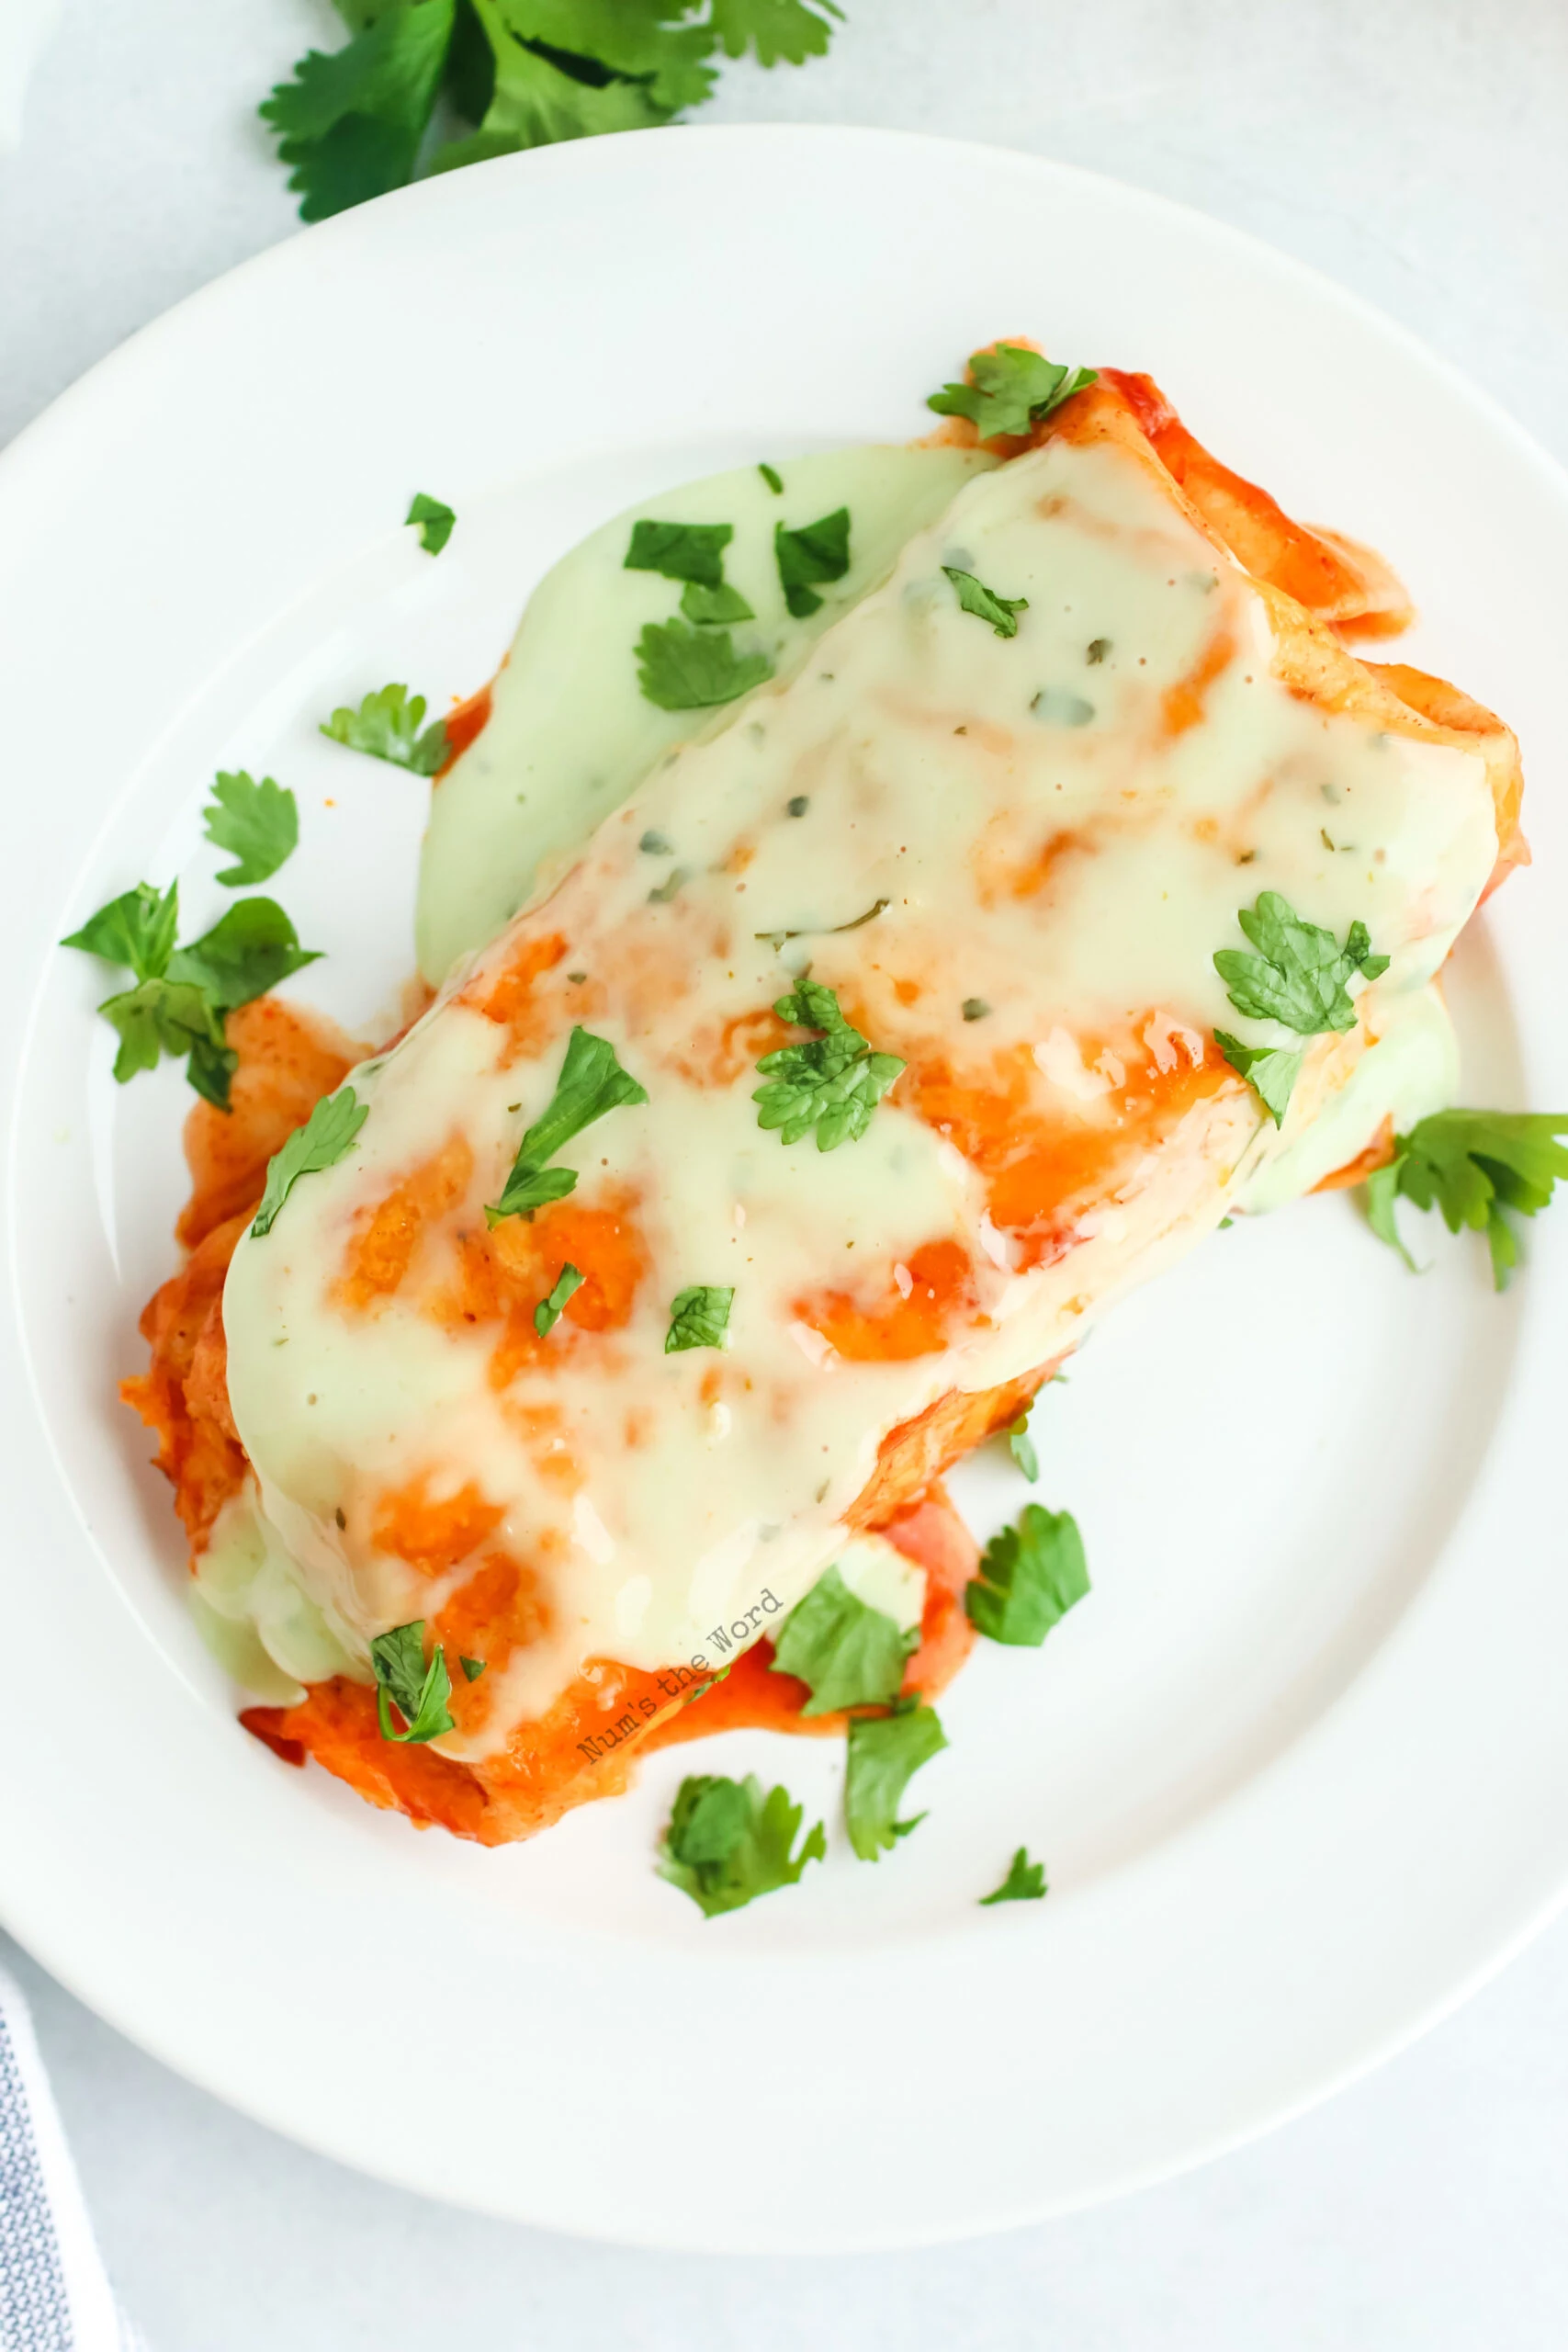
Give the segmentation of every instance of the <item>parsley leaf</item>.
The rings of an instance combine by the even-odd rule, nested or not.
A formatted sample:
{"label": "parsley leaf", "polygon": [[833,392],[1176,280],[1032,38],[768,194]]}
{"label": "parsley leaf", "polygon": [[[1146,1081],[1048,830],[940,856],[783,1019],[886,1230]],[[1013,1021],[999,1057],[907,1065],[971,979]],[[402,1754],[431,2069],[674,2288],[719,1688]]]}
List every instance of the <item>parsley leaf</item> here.
{"label": "parsley leaf", "polygon": [[268,897],[240,899],[227,910],[217,924],[191,944],[174,950],[166,967],[168,979],[201,988],[220,1012],[235,1009],[267,992],[294,972],[321,958],[321,952],[301,949],[294,926],[281,907]]}
{"label": "parsley leaf", "polygon": [[781,1019],[824,1033],[809,1042],[785,1046],[761,1058],[756,1067],[771,1082],[754,1091],[760,1128],[780,1130],[783,1143],[791,1145],[815,1130],[818,1149],[824,1152],[864,1135],[874,1109],[907,1065],[898,1057],[872,1051],[866,1038],[845,1020],[831,989],[803,978],[793,993],[776,1001],[773,1010]]}
{"label": "parsley leaf", "polygon": [[427,777],[434,775],[448,756],[446,723],[439,719],[420,732],[427,707],[423,696],[410,695],[406,684],[390,684],[366,695],[357,708],[338,707],[319,730],[339,743]]}
{"label": "parsley leaf", "polygon": [[346,1086],[317,1102],[306,1122],[295,1130],[269,1161],[264,1196],[249,1231],[257,1238],[268,1234],[296,1182],[306,1174],[326,1170],[339,1162],[351,1148],[368,1114],[368,1105],[359,1103],[352,1086]]}
{"label": "parsley leaf", "polygon": [[705,1348],[723,1349],[728,1347],[728,1323],[734,1294],[732,1286],[694,1285],[680,1290],[671,1303],[671,1320],[664,1345],[665,1353]]}
{"label": "parsley leaf", "polygon": [[248,887],[269,877],[282,866],[297,846],[299,835],[298,809],[294,794],[265,776],[258,783],[246,772],[218,772],[211,801],[203,811],[207,840],[237,858],[238,864],[218,873],[216,879],[227,888]]}
{"label": "parsley leaf", "polygon": [[416,493],[404,518],[405,526],[418,526],[422,543],[425,551],[433,555],[438,554],[448,542],[457,520],[455,511],[448,505],[423,493]]}
{"label": "parsley leaf", "polygon": [[82,927],[60,943],[130,968],[139,981],[163,977],[175,945],[178,917],[178,881],[162,895],[145,881],[99,909]]}
{"label": "parsley leaf", "polygon": [[624,561],[624,569],[652,571],[669,579],[717,588],[723,578],[723,551],[734,537],[733,526],[727,524],[682,524],[644,518],[634,523],[629,548]]}
{"label": "parsley leaf", "polygon": [[258,110],[278,137],[280,160],[291,167],[288,185],[301,196],[300,215],[306,221],[319,220],[410,181],[435,100],[454,30],[455,0],[390,0],[390,5],[361,11],[365,26],[344,49],[328,55],[312,50],[296,65],[292,81],[276,85]]}
{"label": "parsley leaf", "polygon": [[[781,59],[799,66],[810,56],[826,54],[832,29],[804,0],[713,0],[713,24],[728,55],[739,58],[750,46],[761,66],[771,67]],[[842,11],[830,0],[815,0],[815,6],[842,22]]]}
{"label": "parsley leaf", "polygon": [[[443,1645],[436,1644],[427,1667],[423,1653],[424,1620],[409,1623],[374,1638],[370,1644],[371,1664],[377,1679],[378,1713],[382,1738],[400,1743],[423,1743],[457,1727],[446,1706],[451,1686]],[[404,1729],[394,1728],[390,1710],[394,1703],[404,1721]]]}
{"label": "parsley leaf", "polygon": [[728,629],[694,628],[679,619],[645,625],[636,649],[640,689],[646,698],[663,709],[673,710],[716,707],[736,699],[773,675],[773,665],[764,653],[737,656]]}
{"label": "parsley leaf", "polygon": [[1227,1061],[1244,1077],[1261,1099],[1277,1126],[1280,1125],[1304,1057],[1304,1051],[1247,1046],[1227,1033],[1216,1028],[1213,1039]]}
{"label": "parsley leaf", "polygon": [[202,989],[189,983],[173,983],[162,978],[143,981],[134,989],[111,997],[97,1007],[121,1040],[113,1067],[117,1082],[125,1083],[141,1071],[155,1069],[163,1054],[194,1057],[196,1065],[189,1074],[197,1091],[226,1108],[228,1089],[224,1067],[231,1073],[238,1059],[225,1048],[221,1020]]}
{"label": "parsley leaf", "polygon": [[1358,1018],[1346,984],[1358,972],[1373,980],[1388,967],[1388,956],[1372,955],[1367,927],[1358,921],[1351,924],[1342,949],[1331,933],[1297,916],[1281,895],[1268,890],[1259,895],[1254,909],[1238,912],[1239,926],[1259,954],[1222,948],[1213,961],[1236,1010],[1253,1018],[1275,1020],[1302,1035],[1349,1031]]}
{"label": "parsley leaf", "polygon": [[842,506],[811,524],[791,530],[781,522],[775,526],[774,541],[776,561],[787,609],[795,617],[807,617],[820,608],[823,599],[815,592],[818,584],[833,582],[844,577],[849,568],[850,512]]}
{"label": "parsley leaf", "polygon": [[965,1611],[978,1631],[992,1640],[1012,1645],[1038,1646],[1065,1613],[1090,1589],[1080,1533],[1069,1512],[1054,1513],[1033,1503],[1026,1506],[1015,1527],[1000,1530],[987,1544],[976,1577],[965,1589]]}
{"label": "parsley leaf", "polygon": [[853,1850],[860,1859],[873,1861],[919,1824],[923,1814],[902,1823],[895,1817],[910,1777],[948,1744],[936,1713],[922,1703],[904,1703],[884,1717],[853,1716],[849,1725],[845,1797],[846,1826]]}
{"label": "parsley leaf", "polygon": [[620,1066],[612,1044],[578,1025],[571,1031],[553,1096],[539,1118],[525,1131],[499,1203],[486,1208],[486,1218],[491,1226],[512,1214],[531,1216],[537,1207],[565,1196],[576,1187],[577,1170],[547,1167],[555,1154],[586,1127],[616,1107],[648,1103],[648,1091]]}
{"label": "parsley leaf", "polygon": [[1029,1860],[1026,1848],[1021,1846],[1015,1851],[1004,1881],[993,1893],[980,1900],[980,1908],[1005,1902],[1043,1899],[1047,1892],[1044,1864]]}
{"label": "parsley leaf", "polygon": [[998,595],[987,587],[972,572],[946,565],[942,568],[954,587],[961,608],[990,624],[998,638],[1012,639],[1018,634],[1017,613],[1028,609],[1028,598],[1011,599]]}
{"label": "parsley leaf", "polygon": [[798,1882],[807,1862],[826,1857],[826,1836],[820,1821],[812,1827],[796,1854],[791,1854],[805,1808],[793,1804],[784,1786],[774,1787],[764,1799],[759,1781],[750,1774],[742,1781],[704,1774],[682,1780],[660,1849],[659,1874],[690,1896],[709,1918],[740,1908],[758,1896]]}
{"label": "parsley leaf", "polygon": [[1368,1179],[1368,1217],[1374,1232],[1414,1265],[1400,1238],[1394,1218],[1394,1202],[1402,1195],[1425,1211],[1438,1206],[1450,1232],[1484,1230],[1490,1246],[1495,1290],[1503,1291],[1517,1261],[1517,1237],[1506,1211],[1531,1217],[1551,1202],[1557,1179],[1568,1176],[1568,1148],[1555,1138],[1568,1133],[1568,1114],[1506,1114],[1458,1108],[1432,1114],[1395,1140],[1394,1158]]}
{"label": "parsley leaf", "polygon": [[919,1645],[919,1629],[903,1630],[889,1615],[868,1605],[846,1586],[837,1566],[830,1566],[787,1617],[777,1636],[771,1670],[791,1674],[809,1686],[812,1694],[801,1711],[805,1717],[857,1707],[889,1704],[899,1693],[907,1659]]}
{"label": "parsley leaf", "polygon": [[536,1306],[533,1317],[536,1332],[541,1337],[547,1336],[558,1319],[563,1308],[586,1279],[574,1265],[567,1262],[563,1266],[548,1295]]}
{"label": "parsley leaf", "polygon": [[968,364],[973,383],[948,383],[928,400],[927,406],[937,413],[963,416],[974,424],[981,439],[1024,435],[1066,399],[1097,381],[1096,371],[1053,363],[1023,345],[1000,344],[992,350],[974,353]]}
{"label": "parsley leaf", "polygon": [[697,625],[714,627],[733,625],[754,617],[754,610],[741,594],[729,583],[722,582],[716,586],[688,582],[681,599],[681,611],[687,619]]}

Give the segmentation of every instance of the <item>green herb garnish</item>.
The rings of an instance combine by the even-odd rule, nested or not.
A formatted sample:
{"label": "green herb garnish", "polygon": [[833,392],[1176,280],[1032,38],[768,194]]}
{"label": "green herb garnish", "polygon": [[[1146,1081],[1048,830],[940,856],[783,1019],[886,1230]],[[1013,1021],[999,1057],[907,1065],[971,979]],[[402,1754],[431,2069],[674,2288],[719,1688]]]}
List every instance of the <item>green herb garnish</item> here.
{"label": "green herb garnish", "polygon": [[[423,1653],[424,1621],[419,1619],[374,1638],[370,1645],[371,1664],[376,1677],[378,1722],[382,1738],[400,1744],[422,1744],[457,1727],[446,1705],[451,1688],[443,1645],[436,1644],[427,1666]],[[394,1705],[402,1718],[404,1728],[394,1727],[391,1710]]]}
{"label": "green herb garnish", "polygon": [[774,532],[775,557],[787,609],[796,618],[807,617],[820,608],[823,601],[816,586],[840,581],[849,571],[850,512],[842,506],[814,523],[793,529],[779,522]]}
{"label": "green herb garnish", "polygon": [[486,1669],[486,1661],[467,1656],[460,1656],[459,1663],[466,1679],[470,1683],[478,1679]]}
{"label": "green herb garnish", "polygon": [[948,1745],[936,1713],[920,1702],[898,1702],[887,1716],[853,1716],[849,1725],[845,1795],[846,1825],[852,1848],[859,1859],[874,1861],[919,1825],[924,1814],[902,1822],[895,1817],[911,1775]]}
{"label": "green herb garnish", "polygon": [[728,1342],[728,1324],[734,1294],[732,1286],[692,1285],[678,1291],[671,1304],[671,1319],[664,1344],[665,1353],[705,1348],[727,1349]]}
{"label": "green herb garnish", "polygon": [[981,439],[1024,435],[1066,399],[1098,380],[1096,371],[1053,363],[1025,346],[1001,343],[992,350],[974,353],[969,363],[973,383],[948,383],[928,400],[927,406],[937,413],[963,416],[974,424]]}
{"label": "green herb garnish", "polygon": [[1036,1503],[1026,1506],[1015,1526],[999,1531],[986,1547],[977,1574],[965,1589],[965,1611],[978,1631],[992,1640],[1010,1645],[1039,1646],[1055,1625],[1090,1589],[1081,1538],[1076,1522],[1068,1512],[1053,1513]]}
{"label": "green herb garnish", "polygon": [[1021,1846],[1015,1851],[1004,1881],[991,1894],[979,1899],[981,1908],[1005,1902],[1043,1899],[1047,1891],[1044,1864],[1029,1860],[1026,1848]]}
{"label": "green herb garnish", "polygon": [[216,879],[226,888],[249,887],[267,878],[281,867],[298,844],[298,806],[292,791],[280,787],[270,776],[258,781],[243,772],[218,772],[211,801],[203,811],[206,835],[213,844],[237,857],[237,864],[217,874]]}
{"label": "green herb garnish", "polygon": [[444,548],[450,537],[457,519],[455,512],[450,506],[423,493],[416,493],[412,499],[405,521],[405,526],[417,526],[423,549],[434,556]]}
{"label": "green herb garnish", "polygon": [[877,1103],[906,1067],[901,1057],[872,1051],[867,1040],[841,1014],[834,990],[804,978],[791,994],[776,1001],[773,1008],[780,1019],[823,1033],[811,1041],[781,1048],[759,1059],[757,1069],[771,1081],[754,1092],[761,1128],[778,1131],[787,1146],[815,1131],[818,1148],[824,1152],[864,1135]]}
{"label": "green herb garnish", "polygon": [[776,495],[782,495],[784,488],[783,478],[776,469],[770,464],[763,462],[758,465],[758,471],[772,492]]}
{"label": "green herb garnish", "polygon": [[563,1308],[586,1278],[569,1261],[564,1264],[547,1296],[536,1306],[533,1317],[536,1332],[541,1337],[547,1336],[558,1319]]}
{"label": "green herb garnish", "polygon": [[961,609],[988,623],[999,638],[1011,639],[1018,634],[1017,613],[1028,609],[1028,598],[1011,599],[996,594],[969,571],[945,565],[942,569],[955,589]]}
{"label": "green herb garnish", "polygon": [[668,622],[646,624],[636,647],[639,685],[644,696],[663,709],[673,710],[716,707],[735,700],[773,675],[773,662],[761,651],[739,657],[728,629],[692,626],[678,617]]}
{"label": "green herb garnish", "polygon": [[722,581],[724,551],[734,537],[733,526],[728,524],[688,524],[644,519],[635,522],[624,569],[653,571],[668,579],[716,588]]}
{"label": "green herb garnish", "polygon": [[659,1874],[690,1896],[709,1918],[743,1907],[754,1898],[798,1882],[807,1862],[826,1857],[826,1836],[820,1821],[812,1827],[796,1854],[792,1852],[805,1813],[779,1785],[764,1797],[759,1781],[750,1774],[743,1782],[705,1774],[682,1780],[660,1849]]}
{"label": "green herb garnish", "polygon": [[919,1628],[905,1631],[886,1613],[868,1605],[846,1586],[837,1566],[830,1566],[787,1617],[777,1636],[771,1670],[788,1673],[807,1684],[812,1694],[801,1711],[807,1716],[890,1703],[899,1693],[907,1660],[919,1644]]}
{"label": "green herb garnish", "polygon": [[1244,1077],[1259,1097],[1277,1126],[1280,1125],[1304,1057],[1304,1048],[1296,1050],[1247,1046],[1228,1033],[1216,1028],[1213,1039],[1226,1060]]}
{"label": "green herb garnish", "polygon": [[[1358,1015],[1347,984],[1359,972],[1371,982],[1387,969],[1389,957],[1372,954],[1367,927],[1359,921],[1350,924],[1343,948],[1329,932],[1297,916],[1282,895],[1261,892],[1253,909],[1238,911],[1239,925],[1258,954],[1223,948],[1213,959],[1235,1008],[1249,1017],[1275,1021],[1303,1035],[1348,1031]],[[1278,1125],[1281,1121],[1303,1061],[1300,1051],[1252,1047],[1217,1029],[1214,1037],[1223,1054],[1257,1091]]]}
{"label": "green herb garnish", "polygon": [[509,1215],[531,1216],[538,1207],[566,1196],[576,1187],[577,1170],[546,1165],[564,1146],[592,1123],[616,1107],[647,1103],[648,1092],[619,1063],[613,1045],[576,1025],[570,1034],[553,1097],[538,1119],[525,1131],[499,1203],[486,1207],[487,1221],[492,1226]]}
{"label": "green herb garnish", "polygon": [[1393,1205],[1401,1195],[1424,1211],[1438,1206],[1451,1234],[1468,1228],[1487,1233],[1495,1290],[1505,1290],[1518,1256],[1517,1236],[1507,1212],[1531,1217],[1551,1202],[1556,1180],[1568,1176],[1568,1148],[1555,1138],[1568,1133],[1568,1114],[1507,1114],[1457,1108],[1432,1114],[1395,1139],[1394,1158],[1367,1180],[1367,1211],[1373,1231],[1415,1267],[1397,1230]]}
{"label": "green herb garnish", "polygon": [[167,977],[172,983],[192,985],[203,990],[219,1012],[234,1010],[266,993],[293,973],[321,958],[321,953],[301,948],[294,926],[283,909],[270,898],[257,897],[235,901],[210,930],[188,945],[175,949],[167,961]]}
{"label": "green herb garnish", "polygon": [[1010,1453],[1015,1464],[1030,1483],[1038,1483],[1040,1467],[1037,1451],[1030,1428],[1030,1420],[1034,1399],[1009,1426],[1006,1432]]}
{"label": "green herb garnish", "polygon": [[411,695],[405,684],[391,684],[365,696],[357,707],[338,707],[319,730],[338,743],[427,777],[434,776],[446,762],[448,751],[446,723],[438,718],[422,731],[427,707],[424,696]]}
{"label": "green herb garnish", "polygon": [[739,623],[755,617],[753,609],[741,594],[729,583],[722,582],[715,585],[690,582],[683,590],[681,600],[681,613],[692,623],[704,627],[723,627]]}
{"label": "green herb garnish", "polygon": [[295,1183],[304,1175],[328,1170],[347,1155],[368,1114],[368,1105],[360,1103],[350,1085],[317,1102],[306,1122],[293,1132],[269,1162],[263,1199],[249,1231],[257,1238],[268,1234]]}

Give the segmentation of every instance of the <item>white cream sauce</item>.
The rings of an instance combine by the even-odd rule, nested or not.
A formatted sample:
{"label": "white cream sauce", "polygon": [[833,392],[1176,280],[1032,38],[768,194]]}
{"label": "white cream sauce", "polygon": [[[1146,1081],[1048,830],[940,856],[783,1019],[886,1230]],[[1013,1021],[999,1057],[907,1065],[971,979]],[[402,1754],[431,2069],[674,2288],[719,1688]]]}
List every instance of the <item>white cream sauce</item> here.
{"label": "white cream sauce", "polygon": [[[376,1546],[378,1498],[423,1471],[436,1495],[473,1483],[502,1515],[491,1541],[537,1569],[549,1622],[498,1670],[483,1735],[439,1743],[450,1754],[481,1755],[537,1713],[595,1656],[649,1668],[712,1658],[714,1627],[791,1606],[846,1545],[845,1521],[888,1430],[952,1389],[980,1390],[1068,1351],[1112,1299],[1189,1249],[1339,1099],[1402,998],[1424,990],[1487,878],[1496,842],[1482,759],[1319,709],[1274,678],[1266,611],[1247,582],[1121,452],[1055,443],[969,483],[877,587],[824,633],[792,684],[771,686],[663,762],[572,865],[445,994],[398,1047],[353,1079],[370,1115],[346,1159],[299,1182],[269,1236],[242,1240],[224,1293],[231,1399],[265,1513],[333,1632],[362,1660],[375,1632],[438,1611],[475,1566],[431,1578]],[[992,1223],[987,1174],[916,1112],[919,1081],[944,1062],[965,1085],[1021,1088],[1017,1116],[1070,1140],[1149,1080],[1200,1060],[1216,1023],[1258,1044],[1302,1041],[1235,1013],[1211,960],[1264,888],[1339,935],[1359,918],[1391,967],[1360,999],[1357,1031],[1313,1042],[1282,1136],[1229,1073],[1122,1159],[1043,1257]],[[570,1206],[626,1197],[649,1265],[623,1329],[594,1333],[566,1318],[502,1391],[489,1381],[496,1326],[455,1329],[433,1312],[554,1081],[573,1019],[608,1038],[651,1100],[608,1114],[558,1157],[582,1179]],[[757,1127],[753,1046],[714,1071],[722,1024],[764,1008],[808,962],[879,1046],[910,1062],[862,1138],[826,1155]],[[840,1286],[885,1311],[922,1244],[949,1241],[970,1253],[972,1296],[938,1352],[871,1363],[840,1353],[800,1307]],[[401,1287],[366,1310],[337,1296],[351,1247],[377,1204],[456,1134],[473,1150],[465,1197],[426,1233]],[[507,1060],[508,1035],[478,1006],[531,942],[567,943],[533,990],[541,1042]],[[691,1282],[734,1285],[728,1349],[664,1354],[671,1299]],[[959,609],[944,563],[1029,605],[1011,640]],[[1194,725],[1173,736],[1161,713],[1222,627],[1232,640]],[[1364,1102],[1328,1165],[1361,1148],[1383,1113]]]}

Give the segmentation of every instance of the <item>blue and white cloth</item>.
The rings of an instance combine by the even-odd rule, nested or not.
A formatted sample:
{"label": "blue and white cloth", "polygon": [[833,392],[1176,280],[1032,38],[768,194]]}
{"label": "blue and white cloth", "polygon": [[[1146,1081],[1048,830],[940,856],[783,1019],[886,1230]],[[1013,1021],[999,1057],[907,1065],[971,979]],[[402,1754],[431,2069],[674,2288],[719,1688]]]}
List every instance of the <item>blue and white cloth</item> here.
{"label": "blue and white cloth", "polygon": [[60,2120],[40,2059],[24,1996],[11,1975],[0,1969],[0,2352],[146,2352],[142,2341],[119,2311],[106,2275]]}

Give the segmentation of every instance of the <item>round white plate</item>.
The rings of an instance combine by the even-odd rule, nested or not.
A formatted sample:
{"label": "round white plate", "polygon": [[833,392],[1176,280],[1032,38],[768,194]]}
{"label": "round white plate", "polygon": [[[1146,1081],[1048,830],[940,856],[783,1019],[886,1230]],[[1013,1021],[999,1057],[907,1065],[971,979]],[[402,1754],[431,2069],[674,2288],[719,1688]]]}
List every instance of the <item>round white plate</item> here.
{"label": "round white plate", "polygon": [[[1045,1498],[1082,1521],[1096,1589],[1039,1654],[982,1649],[942,1705],[952,1746],[920,1781],[927,1826],[873,1870],[836,1848],[797,1889],[711,1925],[651,1871],[653,1839],[692,1750],[656,1756],[630,1797],[586,1808],[529,1847],[489,1854],[372,1812],[321,1771],[290,1772],[247,1736],[185,1616],[179,1531],[115,1380],[141,1363],[136,1313],[173,1264],[184,1084],[174,1068],[116,1090],[96,968],[50,944],[110,892],[180,871],[193,923],[217,904],[197,809],[216,767],[271,771],[300,796],[303,847],[275,887],[326,961],[292,985],[353,1024],[387,1002],[412,965],[410,917],[423,786],[323,741],[314,721],[390,677],[444,702],[491,672],[532,582],[578,535],[632,499],[727,464],[924,429],[921,397],[998,333],[1156,373],[1200,435],[1289,505],[1382,546],[1408,575],[1426,618],[1411,650],[1507,714],[1525,739],[1537,859],[1466,939],[1455,980],[1475,1100],[1549,1108],[1568,1097],[1561,616],[1568,489],[1508,421],[1400,334],[1325,283],[1212,222],[1111,183],[1013,154],[854,130],[671,130],[569,146],[443,177],[310,232],[211,287],[92,373],[0,464],[0,659],[6,670],[4,969],[10,1305],[4,1329],[6,1736],[0,1749],[0,1897],[7,1925],[103,2015],[187,2075],[300,2140],[417,2188],[547,2225],[667,2246],[772,2251],[898,2245],[1005,2225],[1119,2191],[1258,2132],[1386,2052],[1498,1964],[1568,1885],[1568,1595],[1558,1507],[1567,1216],[1543,1218],[1516,1290],[1493,1298],[1480,1245],[1432,1237],[1436,1271],[1413,1281],[1338,1195],[1228,1233],[1120,1313],[1038,1413]],[[695,1750],[704,1768],[768,1772],[836,1823],[841,1748],[748,1734]],[[963,1498],[982,1533],[1027,1498],[1005,1456],[964,1473]],[[1021,1842],[1050,1865],[1045,1904],[977,1909]],[[398,525],[416,489],[450,500],[462,519],[437,562]]]}

